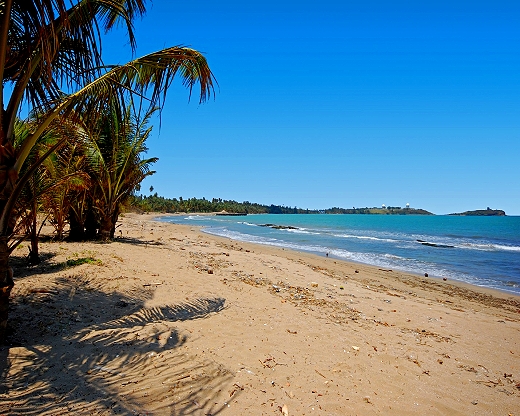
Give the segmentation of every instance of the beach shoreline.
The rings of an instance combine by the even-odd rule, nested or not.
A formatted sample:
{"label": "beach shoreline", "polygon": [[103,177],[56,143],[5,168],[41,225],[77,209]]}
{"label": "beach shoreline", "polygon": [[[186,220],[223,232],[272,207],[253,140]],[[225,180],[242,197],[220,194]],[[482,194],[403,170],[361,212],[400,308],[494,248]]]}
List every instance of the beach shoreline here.
{"label": "beach shoreline", "polygon": [[[1,348],[0,414],[56,414],[62,412],[116,414],[136,412],[161,415],[182,414],[321,415],[378,414],[519,414],[520,390],[520,296],[511,293],[361,264],[280,248],[236,241],[203,233],[198,227],[155,221],[161,214],[125,214],[111,244],[42,242],[41,251],[46,260],[40,267],[16,269],[10,317],[14,332],[10,336],[11,345]],[[77,266],[60,268],[68,259],[93,259]]]}
{"label": "beach shoreline", "polygon": [[[513,297],[520,301],[520,294],[513,291],[509,291],[504,289],[492,288],[465,282],[451,278],[444,281],[442,277],[432,275],[424,276],[424,272],[418,271],[414,272],[410,271],[396,269],[395,271],[407,275],[414,276],[418,279],[428,279],[434,282],[441,283],[459,288],[478,292],[484,294],[501,298],[508,298]],[[295,253],[299,255],[303,254],[307,255],[314,256],[318,259],[324,258],[321,254],[304,251],[300,251],[289,248],[283,248],[257,243],[239,241],[243,244],[249,244],[253,247],[257,247],[272,248],[281,255],[285,256],[289,253]],[[150,221],[164,222],[159,218],[176,217],[183,217],[187,215],[204,216],[213,216],[217,214],[216,212],[213,213],[155,213],[139,214]],[[365,267],[372,268],[376,271],[382,269],[377,266],[351,260],[344,259],[331,255],[328,259],[338,262]],[[203,232],[203,226],[176,224],[182,226],[190,227],[198,230],[205,235],[224,240],[230,240],[229,238]]]}

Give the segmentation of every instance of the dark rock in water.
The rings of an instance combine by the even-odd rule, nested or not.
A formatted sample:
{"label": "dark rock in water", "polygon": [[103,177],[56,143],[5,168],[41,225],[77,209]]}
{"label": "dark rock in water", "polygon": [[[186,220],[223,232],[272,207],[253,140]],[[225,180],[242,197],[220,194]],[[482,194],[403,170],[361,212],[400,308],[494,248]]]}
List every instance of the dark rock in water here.
{"label": "dark rock in water", "polygon": [[297,229],[297,227],[289,226],[278,225],[272,224],[261,224],[258,226],[265,227],[269,227],[275,229]]}
{"label": "dark rock in water", "polygon": [[442,248],[454,248],[454,246],[441,244],[432,243],[422,240],[417,239],[416,241],[426,246]]}

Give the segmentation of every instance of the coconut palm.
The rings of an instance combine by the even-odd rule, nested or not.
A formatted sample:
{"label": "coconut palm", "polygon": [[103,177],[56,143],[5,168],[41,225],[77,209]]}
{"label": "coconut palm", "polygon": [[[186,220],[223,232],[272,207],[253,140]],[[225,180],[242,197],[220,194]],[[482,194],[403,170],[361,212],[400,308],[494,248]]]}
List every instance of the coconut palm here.
{"label": "coconut palm", "polygon": [[105,117],[101,119],[86,150],[88,170],[96,186],[92,187],[91,199],[93,208],[98,217],[100,239],[107,240],[114,237],[115,226],[120,212],[120,207],[139,185],[144,178],[154,173],[149,169],[151,164],[157,161],[157,158],[142,159],[141,154],[147,151],[145,143],[151,132],[152,127],[148,127],[149,120],[155,110],[148,111],[141,120],[133,111],[133,107],[129,104],[124,113],[120,114],[117,108],[106,109]]}
{"label": "coconut palm", "polygon": [[[25,169],[31,165],[51,148],[64,136],[68,137],[69,141],[44,159],[39,167],[32,172],[21,192],[15,207],[15,215],[18,219],[14,232],[17,237],[11,239],[9,249],[11,250],[23,240],[25,235],[29,235],[31,243],[29,257],[30,264],[39,264],[38,245],[38,236],[41,225],[38,229],[37,218],[39,213],[44,212],[55,229],[58,239],[62,239],[69,207],[71,202],[70,191],[85,189],[88,185],[88,175],[78,168],[76,160],[78,159],[76,149],[80,140],[83,129],[75,123],[71,123],[66,120],[57,119],[41,137],[33,148],[21,173],[25,174]],[[19,145],[34,126],[34,121],[18,122],[15,128],[16,136],[15,148]]]}
{"label": "coconut palm", "polygon": [[81,137],[82,131],[78,132],[77,129],[70,129],[68,135],[68,140],[61,148],[57,150],[46,159],[39,170],[43,171],[46,187],[43,191],[41,199],[44,212],[49,214],[50,223],[54,226],[57,240],[62,240],[64,236],[64,231],[65,227],[68,222],[69,212],[74,201],[74,196],[88,188],[90,184],[90,179],[88,175],[84,170],[84,160],[83,147],[81,144],[81,138],[77,138],[78,133]]}
{"label": "coconut palm", "polygon": [[[0,72],[2,79],[0,86],[0,342],[5,336],[9,295],[13,286],[12,271],[9,265],[10,252],[8,242],[16,221],[14,208],[24,186],[43,160],[66,141],[65,136],[26,169],[22,176],[22,169],[38,139],[58,116],[74,119],[78,114],[101,114],[108,100],[119,100],[121,109],[130,95],[148,96],[152,108],[161,103],[175,76],[179,75],[189,91],[198,83],[200,87],[200,102],[206,100],[212,94],[214,79],[205,59],[199,52],[189,48],[172,47],[135,59],[127,64],[110,67],[103,66],[100,53],[101,31],[110,29],[121,22],[126,27],[131,46],[135,46],[132,20],[145,12],[145,0],[83,0],[74,2],[63,0],[1,0],[0,5]],[[38,127],[25,138],[18,151],[14,151],[14,125],[20,106],[24,101],[33,110],[38,109],[39,119]]]}

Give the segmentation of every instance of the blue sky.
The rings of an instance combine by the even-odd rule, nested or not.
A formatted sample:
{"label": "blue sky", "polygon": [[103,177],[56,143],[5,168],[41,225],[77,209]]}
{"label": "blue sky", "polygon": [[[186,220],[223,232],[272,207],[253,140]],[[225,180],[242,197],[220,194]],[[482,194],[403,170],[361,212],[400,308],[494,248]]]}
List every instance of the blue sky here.
{"label": "blue sky", "polygon": [[[155,0],[144,19],[136,24],[139,56],[174,44],[190,46],[204,53],[219,83],[215,99],[200,105],[178,84],[169,91],[159,128],[158,122],[148,143],[150,156],[157,156],[156,174],[144,182],[142,192],[147,195],[150,185],[163,197],[212,197],[307,208],[358,207],[387,205],[420,207],[439,214],[490,207],[503,209],[510,215],[520,214],[520,1],[471,2],[353,1],[221,1],[175,2]],[[103,53],[106,63],[123,63],[131,58],[131,51],[119,33],[106,36]]]}

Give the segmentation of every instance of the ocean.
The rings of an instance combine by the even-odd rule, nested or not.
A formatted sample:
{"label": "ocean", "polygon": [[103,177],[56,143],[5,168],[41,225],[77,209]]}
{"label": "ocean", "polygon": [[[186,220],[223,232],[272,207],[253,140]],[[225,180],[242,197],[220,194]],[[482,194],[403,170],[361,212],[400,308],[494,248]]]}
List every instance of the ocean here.
{"label": "ocean", "polygon": [[520,294],[520,216],[496,217],[427,216],[419,215],[368,215],[294,214],[264,214],[241,216],[187,215],[160,217],[161,221],[198,226],[206,233],[241,241],[287,248],[376,266],[387,269],[395,269],[432,277],[453,279],[479,286]]}

